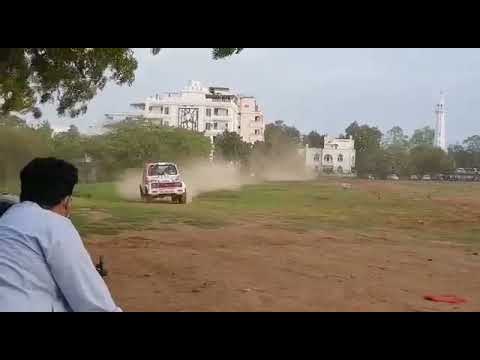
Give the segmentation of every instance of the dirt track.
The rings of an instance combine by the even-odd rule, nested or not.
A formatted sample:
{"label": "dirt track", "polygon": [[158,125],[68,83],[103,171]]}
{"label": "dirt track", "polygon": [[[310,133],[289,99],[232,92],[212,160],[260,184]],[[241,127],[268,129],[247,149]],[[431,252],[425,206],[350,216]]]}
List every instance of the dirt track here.
{"label": "dirt track", "polygon": [[[126,311],[480,311],[480,255],[466,247],[452,244],[427,242],[412,246],[398,239],[371,238],[357,234],[334,235],[322,232],[298,234],[292,232],[265,228],[259,225],[251,226],[237,225],[217,230],[204,230],[185,228],[172,231],[147,231],[140,233],[126,233],[112,238],[96,236],[87,239],[87,246],[94,258],[103,254],[110,274],[107,282],[118,304]],[[454,294],[467,299],[467,304],[453,305],[429,302],[422,298],[428,294]]]}

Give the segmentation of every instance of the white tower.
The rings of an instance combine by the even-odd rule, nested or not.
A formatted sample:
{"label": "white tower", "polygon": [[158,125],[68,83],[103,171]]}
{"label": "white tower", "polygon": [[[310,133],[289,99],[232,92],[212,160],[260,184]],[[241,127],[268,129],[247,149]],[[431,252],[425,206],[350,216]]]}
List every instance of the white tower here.
{"label": "white tower", "polygon": [[446,152],[447,150],[446,141],[445,120],[446,116],[445,101],[444,93],[442,91],[440,101],[435,107],[436,121],[436,125],[434,142],[434,146],[438,147],[442,149]]}

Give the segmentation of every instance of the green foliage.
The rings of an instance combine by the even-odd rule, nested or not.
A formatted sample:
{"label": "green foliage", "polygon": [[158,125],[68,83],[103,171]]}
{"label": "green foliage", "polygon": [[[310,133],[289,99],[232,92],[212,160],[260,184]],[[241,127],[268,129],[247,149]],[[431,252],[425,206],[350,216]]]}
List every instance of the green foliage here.
{"label": "green foliage", "polygon": [[442,149],[433,147],[428,145],[418,145],[410,151],[410,170],[414,173],[421,175],[447,172],[451,171],[454,167],[453,161],[448,156]]}
{"label": "green foliage", "polygon": [[308,135],[304,136],[303,142],[305,146],[308,143],[309,147],[318,148],[323,148],[324,146],[324,140],[325,136],[324,135],[320,135],[319,133],[315,131],[311,131]]}
{"label": "green foliage", "polygon": [[[133,50],[129,48],[0,48],[0,99],[4,99],[0,109],[3,114],[13,111],[32,112],[37,119],[42,114],[36,105],[56,102],[58,115],[63,115],[68,113],[71,117],[75,117],[86,112],[88,102],[111,81],[119,85],[126,84],[131,85],[135,77],[134,73],[137,68],[137,61],[134,56]],[[240,52],[243,48],[213,48],[213,59],[220,59]],[[152,53],[157,55],[161,48],[152,48]]]}
{"label": "green foliage", "polygon": [[[236,54],[240,53],[243,49],[244,48],[213,48],[212,55],[213,59],[219,59],[223,58]],[[152,55],[156,55],[160,52],[162,48],[152,48]]]}
{"label": "green foliage", "polygon": [[462,143],[464,144],[467,151],[471,153],[480,153],[480,136],[478,135],[474,135],[469,137]]}
{"label": "green foliage", "polygon": [[158,126],[146,123],[132,123],[128,122],[119,125],[103,135],[90,138],[89,153],[105,167],[115,172],[122,171],[127,168],[142,167],[145,162],[152,161],[167,161],[182,162],[194,158],[208,158],[211,147],[210,140],[201,134],[182,129]]}
{"label": "green foliage", "polygon": [[0,126],[0,190],[12,191],[11,186],[18,188],[19,172],[29,161],[35,157],[49,155],[50,149],[44,135],[29,127],[12,127]]}
{"label": "green foliage", "polygon": [[434,142],[435,130],[428,126],[425,127],[420,129],[415,130],[414,133],[410,139],[410,140],[409,144],[411,148],[422,145],[429,146],[433,146]]}
{"label": "green foliage", "polygon": [[357,122],[353,122],[345,131],[347,137],[352,136],[355,142],[356,158],[356,165],[355,167],[358,174],[362,176],[369,173],[379,173],[383,174],[387,171],[386,168],[387,164],[386,155],[381,147],[382,132],[376,127],[372,127],[365,125],[360,126]]}
{"label": "green foliage", "polygon": [[300,131],[294,127],[286,125],[283,121],[279,120],[273,123],[267,124],[264,131],[265,143],[268,148],[279,155],[285,151],[289,151],[289,148],[296,147],[300,144],[300,140],[301,136]]}
{"label": "green foliage", "polygon": [[225,131],[224,133],[220,135],[215,138],[215,158],[220,158],[224,160],[229,161],[240,162],[244,164],[248,161],[251,151],[252,147],[250,144],[243,141],[239,134],[232,132]]}
{"label": "green foliage", "polygon": [[463,141],[463,146],[459,144],[454,145],[449,147],[449,155],[454,159],[456,167],[467,168],[480,168],[480,135],[474,135],[469,137]]}
{"label": "green foliage", "polygon": [[[142,122],[128,122],[118,124],[102,135],[88,136],[80,133],[77,127],[72,125],[67,131],[61,132],[52,136],[52,130],[49,123],[45,121],[36,127],[22,126],[10,126],[0,125],[0,187],[4,188],[11,183],[17,183],[20,169],[29,161],[35,157],[46,156],[54,156],[74,163],[82,171],[94,166],[98,180],[111,180],[127,168],[140,167],[147,161],[173,161],[181,163],[193,158],[207,159],[211,148],[209,139],[201,134],[186,130],[173,128],[156,126]],[[92,163],[84,162],[87,157],[93,159]]]}
{"label": "green foliage", "polygon": [[399,176],[406,176],[410,175],[409,172],[409,168],[410,156],[408,148],[401,144],[396,145],[391,145],[384,149],[384,151],[388,160],[388,168],[389,174],[396,174]]}
{"label": "green foliage", "polygon": [[393,128],[388,131],[387,132],[384,141],[384,146],[389,147],[389,146],[393,146],[397,148],[407,148],[408,146],[409,140],[407,135],[405,135],[402,128],[398,126],[394,126]]}
{"label": "green foliage", "polygon": [[301,138],[299,130],[292,126],[288,126],[282,121],[277,121],[274,123],[267,124],[264,132],[265,142],[256,142],[253,146],[250,158],[250,167],[253,172],[257,174],[281,171],[288,171],[294,173],[305,170],[304,162],[298,153],[298,148],[301,144]]}

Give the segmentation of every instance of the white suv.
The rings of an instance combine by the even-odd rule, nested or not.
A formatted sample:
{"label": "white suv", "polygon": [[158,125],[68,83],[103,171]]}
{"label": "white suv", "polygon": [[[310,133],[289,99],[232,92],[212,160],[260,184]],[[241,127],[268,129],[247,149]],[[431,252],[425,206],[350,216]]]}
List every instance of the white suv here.
{"label": "white suv", "polygon": [[173,203],[187,204],[187,191],[185,183],[182,181],[176,164],[163,162],[158,162],[156,163],[147,163],[144,168],[142,179],[142,184],[140,184],[140,195],[142,199],[148,202],[157,198],[170,197]]}

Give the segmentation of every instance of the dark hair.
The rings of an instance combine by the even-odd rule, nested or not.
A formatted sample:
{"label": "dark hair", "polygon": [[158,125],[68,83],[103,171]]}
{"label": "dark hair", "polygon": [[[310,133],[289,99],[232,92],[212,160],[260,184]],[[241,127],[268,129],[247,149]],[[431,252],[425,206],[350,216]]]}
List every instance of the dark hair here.
{"label": "dark hair", "polygon": [[78,183],[78,171],[76,167],[66,161],[50,157],[48,158],[35,158],[24,167],[20,173],[21,187],[20,201],[29,201],[34,202],[43,207],[47,208],[51,208],[57,205],[66,197],[72,195],[74,186]]}

